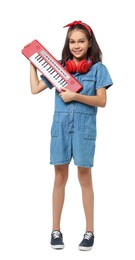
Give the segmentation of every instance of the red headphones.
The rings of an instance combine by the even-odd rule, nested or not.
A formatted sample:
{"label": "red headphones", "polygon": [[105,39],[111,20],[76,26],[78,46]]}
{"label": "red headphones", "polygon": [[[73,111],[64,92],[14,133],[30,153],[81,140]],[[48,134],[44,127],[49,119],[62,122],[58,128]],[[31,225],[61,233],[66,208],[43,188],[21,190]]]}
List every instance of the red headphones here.
{"label": "red headphones", "polygon": [[67,70],[71,73],[79,72],[80,73],[85,73],[91,68],[92,64],[92,59],[90,56],[90,60],[89,62],[86,60],[81,60],[76,66],[76,63],[72,60],[70,60],[66,62],[65,63]]}

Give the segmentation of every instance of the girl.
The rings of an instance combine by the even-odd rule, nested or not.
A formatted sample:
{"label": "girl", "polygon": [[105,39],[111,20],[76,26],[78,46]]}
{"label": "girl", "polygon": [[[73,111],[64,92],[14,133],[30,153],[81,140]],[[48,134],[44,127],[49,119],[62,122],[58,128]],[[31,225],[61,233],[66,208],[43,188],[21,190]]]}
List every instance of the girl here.
{"label": "girl", "polygon": [[[93,32],[91,28],[86,24],[80,21],[75,21],[63,27],[69,27],[62,53],[62,58],[61,62],[66,68],[82,85],[83,89],[78,93],[73,92],[67,89],[62,88],[60,93],[55,89],[55,109],[51,131],[50,159],[50,163],[54,165],[55,174],[55,178],[53,190],[53,221],[51,237],[51,248],[60,249],[64,248],[63,236],[61,232],[60,223],[64,200],[65,191],[65,187],[68,177],[68,170],[72,157],[75,165],[78,167],[78,177],[82,192],[82,198],[86,221],[86,229],[82,240],[79,246],[79,250],[90,250],[94,243],[94,198],[91,171],[93,165],[95,149],[96,133],[96,116],[98,107],[105,107],[106,103],[106,89],[110,87],[113,83],[106,66],[102,64],[102,54]],[[51,89],[53,87],[42,74],[39,81],[36,69],[31,63],[30,66],[30,81],[32,94],[35,94],[40,92],[48,87]]]}

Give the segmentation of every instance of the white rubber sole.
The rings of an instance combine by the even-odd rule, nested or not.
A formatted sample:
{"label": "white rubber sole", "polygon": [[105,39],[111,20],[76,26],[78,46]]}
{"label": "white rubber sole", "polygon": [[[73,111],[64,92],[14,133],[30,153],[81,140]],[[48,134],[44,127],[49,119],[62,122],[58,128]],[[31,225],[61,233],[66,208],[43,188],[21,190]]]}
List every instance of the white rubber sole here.
{"label": "white rubber sole", "polygon": [[64,247],[64,245],[51,245],[51,248],[56,249],[63,249]]}
{"label": "white rubber sole", "polygon": [[82,251],[89,251],[93,248],[91,247],[93,246],[89,247],[78,246],[78,249]]}

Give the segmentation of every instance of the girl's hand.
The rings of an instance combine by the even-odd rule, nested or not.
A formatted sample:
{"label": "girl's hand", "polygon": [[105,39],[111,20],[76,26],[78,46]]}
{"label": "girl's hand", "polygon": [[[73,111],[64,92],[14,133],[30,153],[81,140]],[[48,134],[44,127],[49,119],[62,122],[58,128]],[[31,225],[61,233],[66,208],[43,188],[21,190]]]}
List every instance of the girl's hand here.
{"label": "girl's hand", "polygon": [[65,103],[68,102],[70,102],[74,100],[75,92],[72,92],[71,90],[63,88],[61,88],[61,91],[59,95]]}

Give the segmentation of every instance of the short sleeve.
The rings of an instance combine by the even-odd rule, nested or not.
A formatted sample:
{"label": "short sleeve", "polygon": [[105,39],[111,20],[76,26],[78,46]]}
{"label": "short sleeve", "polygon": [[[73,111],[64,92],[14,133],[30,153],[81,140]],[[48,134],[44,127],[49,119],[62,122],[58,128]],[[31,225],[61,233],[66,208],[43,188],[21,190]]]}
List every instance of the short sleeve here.
{"label": "short sleeve", "polygon": [[107,89],[112,85],[113,85],[113,83],[110,75],[108,71],[108,70],[104,64],[100,64],[99,68],[97,70],[96,85],[96,89],[98,89],[104,87]]}
{"label": "short sleeve", "polygon": [[42,79],[46,85],[47,85],[50,90],[51,88],[52,90],[53,86],[43,75],[39,76],[41,77],[41,81]]}

